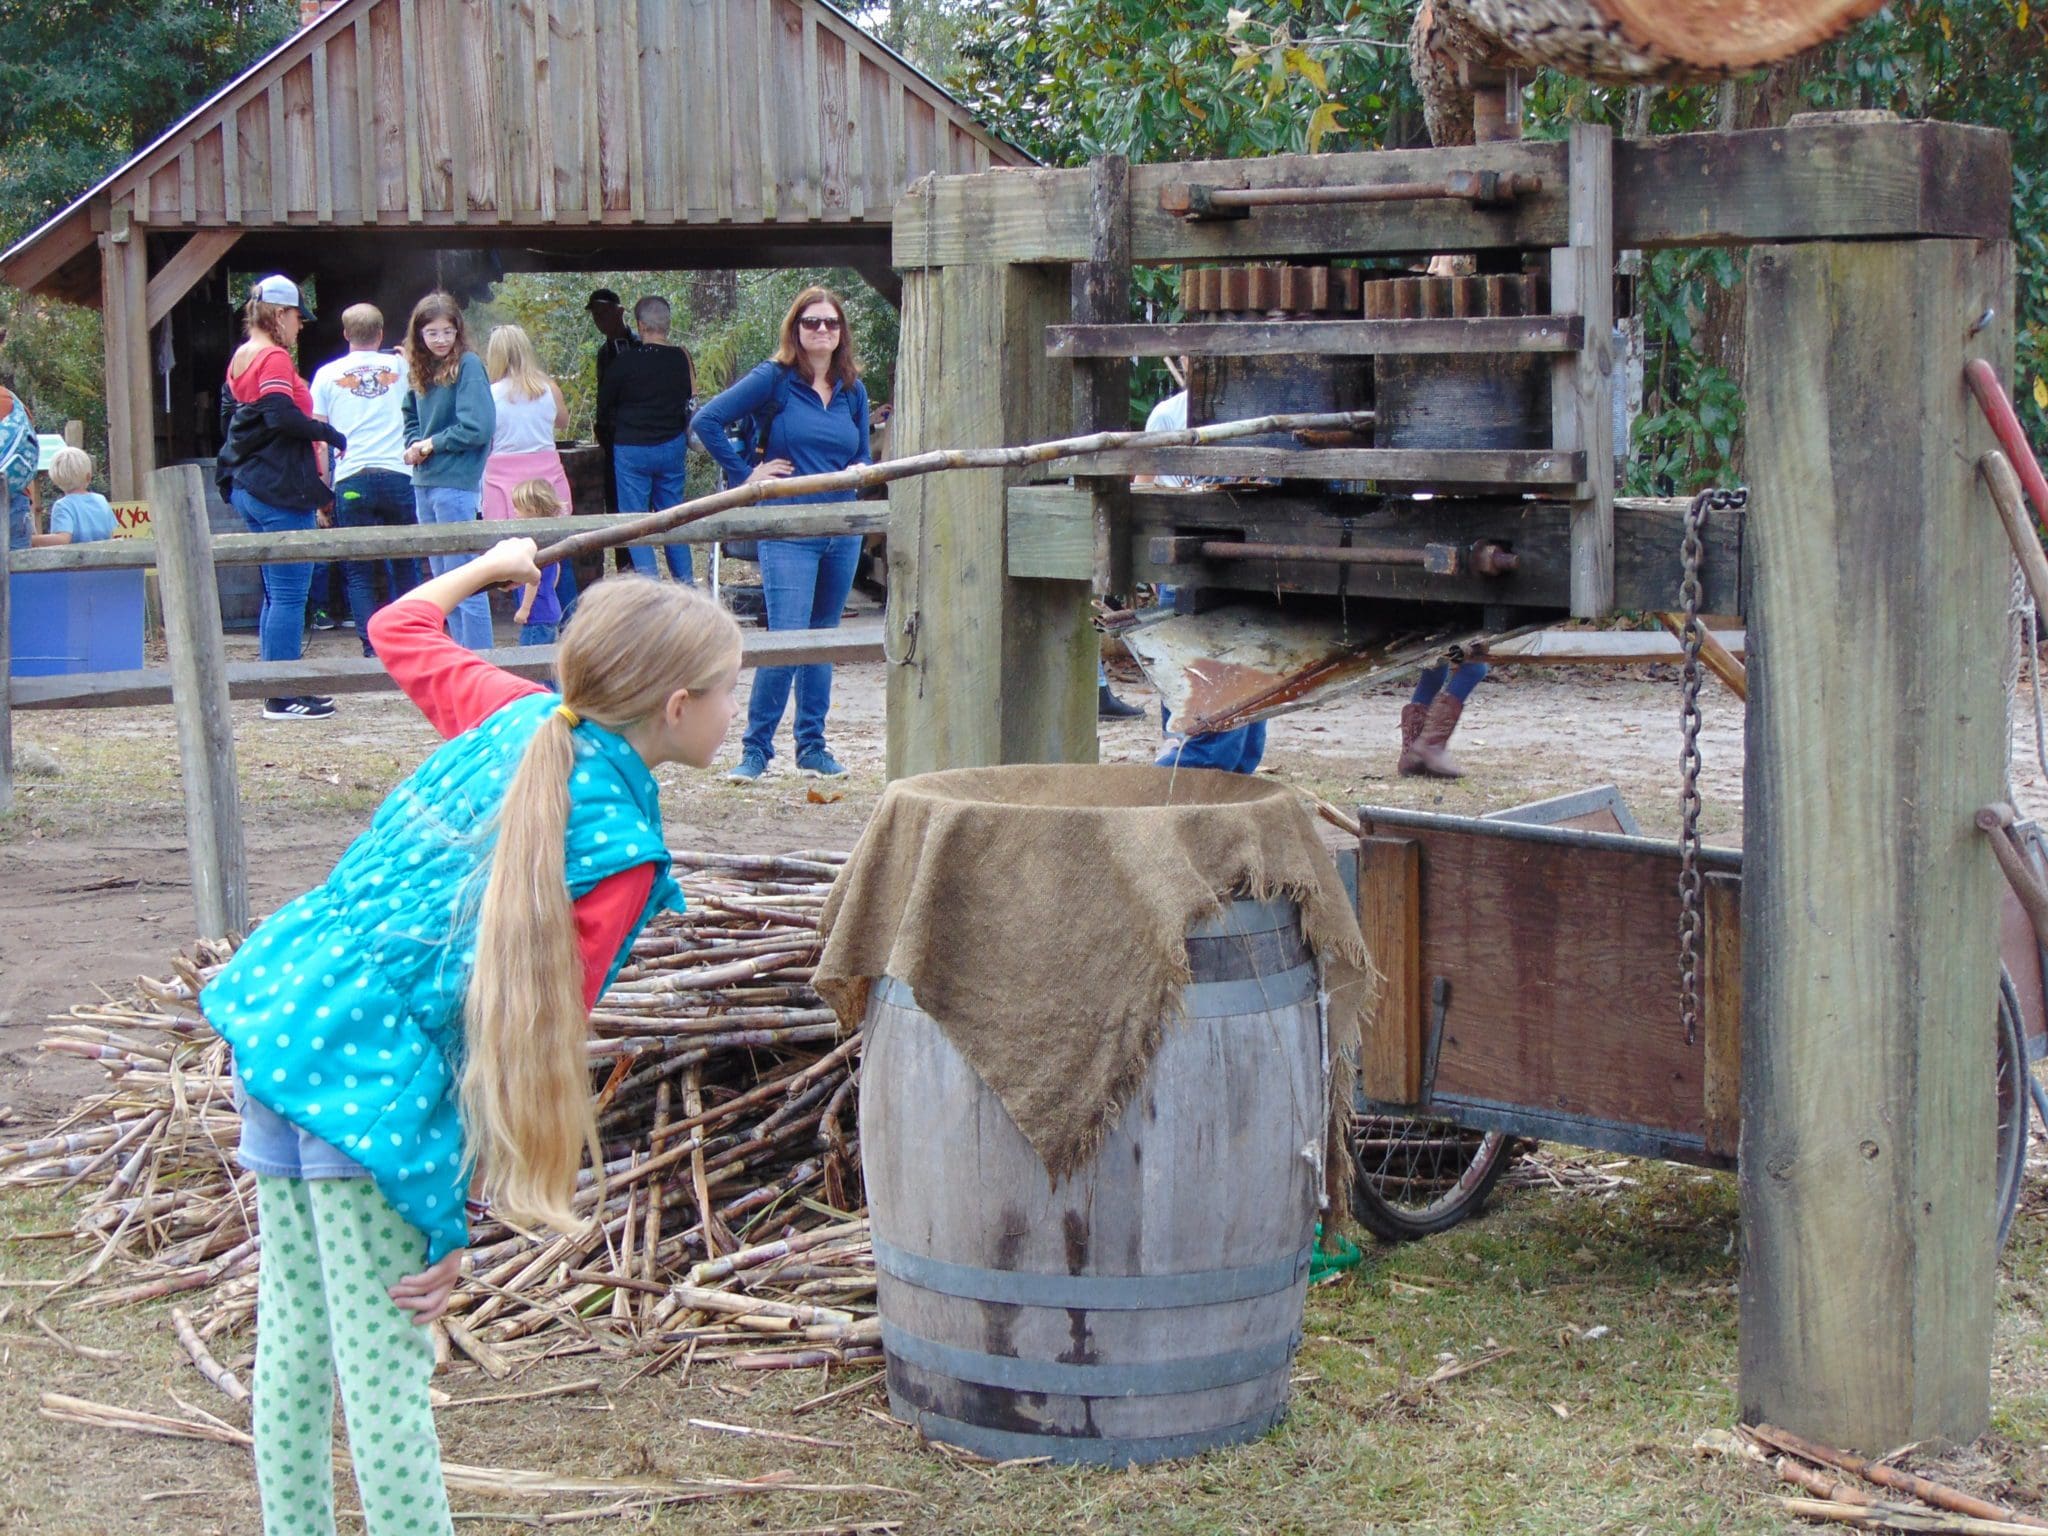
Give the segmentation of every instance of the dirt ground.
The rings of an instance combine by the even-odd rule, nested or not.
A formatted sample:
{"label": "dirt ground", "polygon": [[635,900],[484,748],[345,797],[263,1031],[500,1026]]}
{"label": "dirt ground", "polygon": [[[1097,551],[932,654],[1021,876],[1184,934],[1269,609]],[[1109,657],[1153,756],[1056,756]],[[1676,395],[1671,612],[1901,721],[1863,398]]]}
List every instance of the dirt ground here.
{"label": "dirt ground", "polygon": [[[1442,1531],[1776,1531],[1787,1527],[1752,1469],[1702,1460],[1694,1439],[1733,1420],[1735,1191],[1726,1176],[1612,1161],[1627,1186],[1595,1199],[1540,1187],[1516,1191],[1502,1213],[1417,1247],[1374,1251],[1347,1282],[1313,1297],[1293,1415],[1260,1445],[1170,1470],[1113,1475],[959,1467],[878,1418],[879,1390],[862,1391],[802,1418],[795,1405],[829,1388],[816,1377],[761,1382],[712,1371],[627,1385],[634,1362],[564,1362],[548,1379],[603,1375],[602,1394],[442,1419],[451,1460],[604,1475],[753,1474],[779,1467],[818,1483],[881,1483],[892,1493],[794,1494],[606,1521],[592,1528],[672,1531],[1355,1531],[1395,1526]],[[20,782],[17,814],[0,824],[0,1098],[17,1123],[45,1121],[103,1080],[97,1068],[35,1051],[45,1018],[163,965],[190,935],[189,892],[172,721],[167,708],[16,716],[17,743],[54,753],[58,773]],[[1456,743],[1471,776],[1454,784],[1399,779],[1392,773],[1401,688],[1376,689],[1273,723],[1265,770],[1343,804],[1382,803],[1472,813],[1614,782],[1648,834],[1677,830],[1679,728],[1676,671],[1497,671],[1476,694]],[[118,1363],[79,1358],[9,1322],[0,1333],[0,1531],[238,1533],[256,1530],[245,1452],[74,1429],[36,1416],[36,1394],[47,1389],[176,1414],[178,1397],[245,1423],[190,1372],[155,1306],[111,1316],[76,1337],[119,1353]],[[253,702],[234,714],[254,907],[260,913],[321,878],[388,788],[435,744],[430,731],[396,695],[344,697],[330,722],[266,722]],[[840,668],[829,737],[851,777],[814,787],[779,757],[764,784],[739,789],[710,774],[663,770],[664,811],[674,844],[739,852],[851,846],[883,786],[883,667]],[[1983,1492],[2037,1501],[2048,1495],[2048,1199],[2038,1178],[2002,1274],[1997,1410],[1988,1450],[1952,1473]],[[1741,709],[1710,683],[1703,740],[1707,839],[1741,839]],[[14,1196],[0,1215],[0,1286],[29,1288],[67,1263],[62,1245],[32,1238],[63,1223],[57,1206]],[[1102,728],[1105,761],[1148,761],[1159,741],[1157,699],[1127,675],[1116,684],[1146,718]],[[814,1448],[736,1439],[688,1427],[689,1416],[798,1430],[826,1442]],[[1434,1370],[1500,1346],[1514,1354],[1440,1392],[1413,1385]],[[503,1504],[458,1497],[466,1531],[522,1529]],[[2023,810],[2048,811],[2048,794],[2028,745],[2013,760]],[[346,631],[312,637],[314,652],[354,647]]]}

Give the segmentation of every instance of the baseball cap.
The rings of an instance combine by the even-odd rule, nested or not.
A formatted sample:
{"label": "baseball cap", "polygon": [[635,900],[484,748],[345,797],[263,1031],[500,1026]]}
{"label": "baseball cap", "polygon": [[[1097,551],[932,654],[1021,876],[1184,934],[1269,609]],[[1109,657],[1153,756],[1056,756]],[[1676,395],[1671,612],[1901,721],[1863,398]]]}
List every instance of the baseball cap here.
{"label": "baseball cap", "polygon": [[272,274],[261,279],[252,287],[251,300],[296,308],[306,321],[314,320],[313,311],[303,300],[299,286],[283,275]]}
{"label": "baseball cap", "polygon": [[602,288],[591,292],[585,307],[587,311],[606,306],[623,307],[620,298],[616,292],[607,288]]}

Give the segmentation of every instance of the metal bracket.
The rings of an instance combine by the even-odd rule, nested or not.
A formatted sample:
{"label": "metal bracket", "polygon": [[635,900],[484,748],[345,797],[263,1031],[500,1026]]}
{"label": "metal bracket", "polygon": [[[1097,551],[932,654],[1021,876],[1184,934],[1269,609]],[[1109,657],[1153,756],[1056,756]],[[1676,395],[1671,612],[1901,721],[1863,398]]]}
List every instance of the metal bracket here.
{"label": "metal bracket", "polygon": [[1423,1069],[1417,1106],[1426,1111],[1432,1104],[1445,1027],[1450,990],[1450,978],[1440,975],[1431,979],[1432,1020],[1425,1046]]}
{"label": "metal bracket", "polygon": [[1466,201],[1476,208],[1505,209],[1543,189],[1543,177],[1529,172],[1456,171],[1435,182],[1350,184],[1317,186],[1230,187],[1190,182],[1173,182],[1163,185],[1158,196],[1161,211],[1192,222],[1243,219],[1256,207],[1369,204],[1402,201],[1448,200]]}

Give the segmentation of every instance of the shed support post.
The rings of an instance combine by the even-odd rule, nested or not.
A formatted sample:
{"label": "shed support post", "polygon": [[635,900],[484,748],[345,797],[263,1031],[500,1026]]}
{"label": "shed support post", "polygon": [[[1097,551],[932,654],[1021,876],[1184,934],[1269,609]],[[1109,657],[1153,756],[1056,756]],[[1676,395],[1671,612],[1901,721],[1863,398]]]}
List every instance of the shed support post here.
{"label": "shed support post", "polygon": [[172,695],[185,802],[189,857],[198,937],[217,938],[247,931],[251,920],[225,651],[202,470],[187,463],[152,472],[148,489],[162,590]]}
{"label": "shed support post", "polygon": [[4,542],[0,542],[0,816],[12,810],[14,767],[12,734],[11,669],[11,578],[9,552]]}
{"label": "shed support post", "polygon": [[1973,466],[1993,441],[1963,382],[1965,360],[1984,356],[2004,374],[2012,367],[2012,254],[2008,242],[1928,241],[1758,247],[1748,261],[1750,536],[1753,540],[1742,931],[1740,1413],[1873,1456],[1910,1441],[1966,1443],[1987,1429],[1994,1282],[1993,1069],[1998,873],[1971,821],[1976,808],[2002,795],[2007,754],[2002,686],[2010,551]]}
{"label": "shed support post", "polygon": [[154,468],[154,415],[151,385],[150,332],[147,322],[147,244],[145,227],[131,219],[125,206],[114,209],[112,229],[99,237],[102,261],[102,304],[109,449],[107,469],[113,501],[137,501],[147,496],[149,475]]}
{"label": "shed support post", "polygon": [[[1024,478],[1021,471],[957,471],[896,482],[890,488],[887,771],[891,778],[937,769],[1021,762],[1094,762],[1096,755],[1095,643],[1088,581],[1009,577],[1006,567],[1005,489]],[[898,457],[938,447],[982,447],[1042,440],[1066,431],[1071,394],[1066,372],[1045,356],[1044,327],[1066,318],[1068,299],[1066,269],[995,264],[906,270],[892,449]]]}

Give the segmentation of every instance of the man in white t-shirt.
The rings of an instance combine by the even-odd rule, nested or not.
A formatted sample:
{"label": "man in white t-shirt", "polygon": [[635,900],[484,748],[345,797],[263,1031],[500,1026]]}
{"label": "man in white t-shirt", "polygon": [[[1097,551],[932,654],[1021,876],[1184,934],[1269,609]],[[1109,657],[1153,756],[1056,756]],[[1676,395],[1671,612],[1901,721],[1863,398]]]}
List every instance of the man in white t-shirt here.
{"label": "man in white t-shirt", "polygon": [[[334,468],[336,522],[343,527],[373,526],[408,527],[417,523],[410,472],[405,463],[402,406],[406,382],[403,362],[382,349],[384,321],[380,311],[370,304],[356,304],[343,311],[342,328],[351,350],[319,368],[311,379],[315,419],[331,423],[348,441]],[[374,653],[367,637],[369,618],[376,608],[375,571],[384,570],[388,602],[408,592],[421,579],[415,562],[407,557],[385,561],[346,561],[344,571],[350,608],[366,656]]]}

